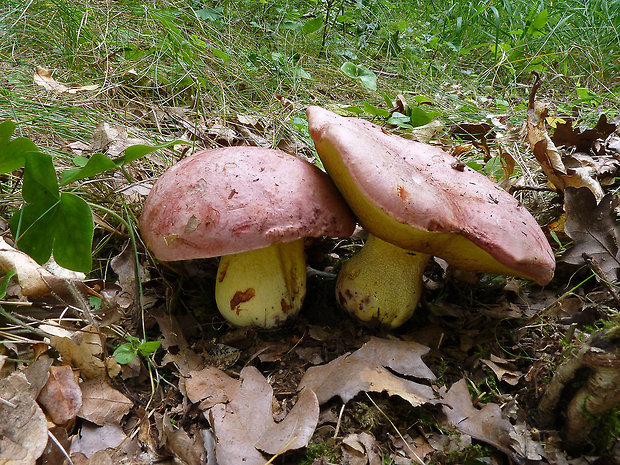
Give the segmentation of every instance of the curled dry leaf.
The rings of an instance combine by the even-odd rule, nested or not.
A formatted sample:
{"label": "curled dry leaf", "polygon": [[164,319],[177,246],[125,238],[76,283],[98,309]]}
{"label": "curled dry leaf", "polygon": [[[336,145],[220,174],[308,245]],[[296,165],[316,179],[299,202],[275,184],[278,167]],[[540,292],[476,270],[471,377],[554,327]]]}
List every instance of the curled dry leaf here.
{"label": "curled dry leaf", "polygon": [[35,398],[38,396],[49,378],[49,370],[53,362],[51,358],[46,355],[42,355],[22,371],[27,378],[29,385],[30,391]]}
{"label": "curled dry leaf", "polygon": [[566,119],[564,122],[557,124],[552,140],[557,145],[563,145],[569,147],[574,147],[578,152],[595,153],[598,151],[595,143],[601,143],[610,135],[615,131],[617,125],[607,122],[606,114],[602,114],[594,128],[588,129],[581,131],[572,119]]}
{"label": "curled dry leaf", "polygon": [[88,380],[82,384],[82,406],[77,416],[86,419],[98,425],[102,425],[110,423],[119,423],[123,416],[129,412],[133,405],[131,401],[120,392],[111,386],[103,378]]}
{"label": "curled dry leaf", "polygon": [[35,401],[31,387],[24,374],[17,373],[0,380],[0,430],[0,464],[5,465],[25,465],[34,464],[37,458],[41,456],[46,446],[48,440],[47,431],[47,422],[41,409]]}
{"label": "curled dry leaf", "polygon": [[129,138],[127,128],[119,125],[113,126],[108,123],[100,122],[93,133],[93,142],[90,149],[94,152],[104,152],[111,157],[117,156],[130,146],[142,144],[149,146],[150,142],[144,139],[136,138]]}
{"label": "curled dry leaf", "polygon": [[511,423],[503,417],[498,404],[489,403],[479,410],[474,407],[471,401],[465,378],[452,385],[443,398],[442,410],[448,422],[455,426],[458,430],[474,438],[492,445],[512,457],[520,445],[510,436],[514,434],[514,429]]}
{"label": "curled dry leaf", "polygon": [[51,337],[50,343],[60,354],[64,362],[80,370],[82,376],[86,379],[96,378],[105,376],[106,372],[106,365],[100,357],[102,350],[101,341],[98,334],[94,333],[86,333],[80,338],[81,333],[77,333],[77,337],[75,333],[74,338],[80,342],[75,343],[74,340],[64,337]]}
{"label": "curled dry leaf", "polygon": [[431,349],[415,342],[382,339],[373,337],[358,350],[350,354],[346,354],[324,365],[309,368],[300,383],[299,387],[314,390],[321,405],[334,396],[338,396],[346,403],[361,391],[381,392],[385,391],[390,395],[397,395],[415,406],[434,401],[436,397],[431,387],[408,380],[393,373],[394,372],[407,376],[432,380],[436,378],[420,358]]}
{"label": "curled dry leaf", "polygon": [[188,376],[191,371],[197,371],[204,367],[205,363],[201,356],[192,350],[189,346],[184,336],[183,331],[176,318],[172,315],[158,308],[151,313],[157,321],[162,337],[162,347],[165,351],[165,355],[161,363],[163,366],[171,363],[175,365],[184,377]]}
{"label": "curled dry leaf", "polygon": [[79,84],[75,84],[65,85],[58,82],[52,77],[50,70],[40,66],[36,66],[34,74],[34,83],[44,88],[45,90],[57,93],[65,93],[74,94],[79,92],[95,90],[99,88],[99,85],[88,85],[84,86]]}
{"label": "curled dry leaf", "polygon": [[319,407],[315,394],[308,389],[300,393],[296,404],[280,424],[274,421],[272,412],[273,390],[262,374],[254,367],[248,366],[241,371],[239,380],[235,380],[219,370],[209,367],[197,372],[192,372],[186,382],[186,390],[188,397],[193,403],[204,401],[200,407],[211,424],[217,440],[216,454],[219,465],[235,465],[242,463],[249,465],[263,465],[266,460],[261,451],[271,454],[280,453],[306,446],[311,438],[318,421]]}
{"label": "curled dry leaf", "polygon": [[198,434],[192,439],[184,430],[174,426],[166,413],[163,418],[162,426],[163,432],[165,436],[168,449],[176,456],[180,458],[188,465],[201,465],[206,454],[202,437]]}
{"label": "curled dry leaf", "polygon": [[18,281],[24,296],[34,297],[50,294],[50,288],[47,284],[59,280],[28,255],[12,247],[0,236],[0,273],[3,274],[11,270],[16,271]]}
{"label": "curled dry leaf", "polygon": [[571,264],[580,265],[585,263],[585,258],[589,258],[595,261],[606,276],[602,279],[617,280],[620,267],[620,251],[618,246],[620,239],[620,224],[617,220],[615,210],[619,202],[618,197],[608,194],[603,197],[598,204],[594,195],[587,189],[566,188],[565,199],[566,221],[564,227],[564,231],[574,242],[573,246],[562,256],[562,261]]}
{"label": "curled dry leaf", "polygon": [[517,385],[520,379],[523,375],[510,360],[504,359],[491,354],[490,360],[482,359],[480,361],[489,367],[495,374],[500,381],[503,381],[513,386]]}
{"label": "curled dry leaf", "polygon": [[561,192],[568,186],[589,188],[598,199],[602,198],[604,194],[600,184],[592,176],[592,171],[588,167],[566,168],[561,155],[548,133],[546,127],[546,118],[549,110],[544,104],[535,100],[536,93],[541,84],[541,80],[537,74],[537,79],[531,90],[527,114],[527,135],[530,147],[549,181]]}
{"label": "curled dry leaf", "polygon": [[79,435],[74,436],[71,448],[71,454],[80,453],[88,458],[92,457],[95,453],[109,449],[114,449],[120,446],[127,437],[119,425],[115,424],[107,424],[103,426],[84,424],[81,429]]}
{"label": "curled dry leaf", "polygon": [[76,416],[82,405],[82,392],[75,378],[72,367],[66,366],[51,366],[49,372],[50,374],[47,382],[39,394],[38,401],[45,410],[53,422],[58,425],[65,424]]}
{"label": "curled dry leaf", "polygon": [[381,451],[374,437],[368,433],[363,432],[358,434],[350,434],[343,439],[342,444],[342,458],[343,462],[352,465],[382,465]]}

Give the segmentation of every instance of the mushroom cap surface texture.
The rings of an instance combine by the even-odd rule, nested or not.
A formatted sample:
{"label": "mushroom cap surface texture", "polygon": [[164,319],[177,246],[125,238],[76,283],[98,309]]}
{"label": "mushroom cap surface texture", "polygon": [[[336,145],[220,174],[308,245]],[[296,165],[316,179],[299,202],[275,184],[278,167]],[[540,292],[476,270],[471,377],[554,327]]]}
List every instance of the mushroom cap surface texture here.
{"label": "mushroom cap surface texture", "polygon": [[439,148],[387,133],[380,127],[363,119],[343,117],[319,107],[312,106],[307,109],[309,130],[323,164],[363,226],[373,234],[400,247],[439,256],[454,265],[466,269],[520,276],[545,284],[552,279],[555,267],[555,259],[548,241],[533,216],[514,198],[482,174],[468,167],[453,166],[456,159]]}
{"label": "mushroom cap surface texture", "polygon": [[356,221],[340,194],[327,175],[310,163],[281,151],[257,147],[240,146],[201,151],[173,165],[157,180],[144,205],[140,224],[145,242],[158,259],[167,261],[214,257],[266,247],[276,242],[286,243],[305,237],[336,236],[340,237],[352,235]]}

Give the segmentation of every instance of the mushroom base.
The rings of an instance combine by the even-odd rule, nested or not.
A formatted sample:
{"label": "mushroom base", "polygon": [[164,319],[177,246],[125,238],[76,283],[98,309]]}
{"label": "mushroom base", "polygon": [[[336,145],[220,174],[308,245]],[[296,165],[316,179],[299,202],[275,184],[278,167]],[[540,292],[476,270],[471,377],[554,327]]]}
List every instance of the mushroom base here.
{"label": "mushroom base", "polygon": [[360,251],[345,263],[339,274],[336,286],[336,297],[341,307],[363,322],[391,328],[399,327],[412,316],[421,296],[422,276],[430,255],[403,249],[382,240],[370,234],[367,241]]}
{"label": "mushroom base", "polygon": [[276,327],[297,313],[301,308],[306,291],[306,275],[304,245],[303,238],[289,243],[277,243],[268,247],[224,256],[220,259],[215,290],[216,303],[220,312],[227,321],[236,326],[244,327],[251,326],[266,328]]}

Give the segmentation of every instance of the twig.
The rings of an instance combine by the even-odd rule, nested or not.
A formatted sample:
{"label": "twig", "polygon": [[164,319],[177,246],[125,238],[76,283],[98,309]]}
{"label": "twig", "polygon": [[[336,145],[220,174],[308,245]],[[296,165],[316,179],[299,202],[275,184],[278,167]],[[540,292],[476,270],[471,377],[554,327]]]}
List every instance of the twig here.
{"label": "twig", "polygon": [[59,448],[61,452],[65,457],[70,465],[74,465],[69,455],[62,445],[54,435],[48,429],[48,435],[51,441]]}
{"label": "twig", "polygon": [[620,296],[610,281],[606,274],[602,269],[597,261],[592,257],[585,253],[583,253],[582,256],[590,268],[601,280],[604,285],[608,290],[618,306],[620,308]]}
{"label": "twig", "polygon": [[11,408],[17,408],[17,405],[14,404],[9,401],[4,399],[5,398],[0,397],[0,403],[5,405]]}
{"label": "twig", "polygon": [[344,402],[342,406],[343,407],[341,407],[337,422],[335,429],[334,435],[334,439],[336,438],[339,432],[342,417],[344,409],[346,404]]}
{"label": "twig", "polygon": [[54,336],[42,330],[30,326],[8,312],[0,305],[0,315],[7,319],[8,321],[29,331],[43,338],[50,338]]}

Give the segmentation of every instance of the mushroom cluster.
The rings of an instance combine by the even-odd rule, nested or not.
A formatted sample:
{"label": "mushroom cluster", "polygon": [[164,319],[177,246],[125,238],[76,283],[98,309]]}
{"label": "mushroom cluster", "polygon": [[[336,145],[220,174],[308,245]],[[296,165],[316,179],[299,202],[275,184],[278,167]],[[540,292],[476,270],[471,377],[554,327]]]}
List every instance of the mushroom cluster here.
{"label": "mushroom cluster", "polygon": [[454,159],[441,149],[386,133],[381,127],[357,118],[346,118],[314,105],[307,110],[310,133],[327,174],[307,162],[280,151],[254,147],[232,147],[199,152],[172,166],[157,180],[145,203],[140,223],[145,242],[158,259],[168,261],[221,256],[216,279],[216,303],[223,316],[233,325],[269,328],[279,325],[301,310],[306,288],[304,237],[351,236],[356,220],[370,233],[364,248],[342,266],[335,289],[339,305],[362,321],[396,329],[411,317],[420,298],[423,272],[431,254],[440,257],[459,268],[523,277],[546,285],[553,277],[555,260],[547,239],[531,214],[511,196],[474,169],[454,165]]}

